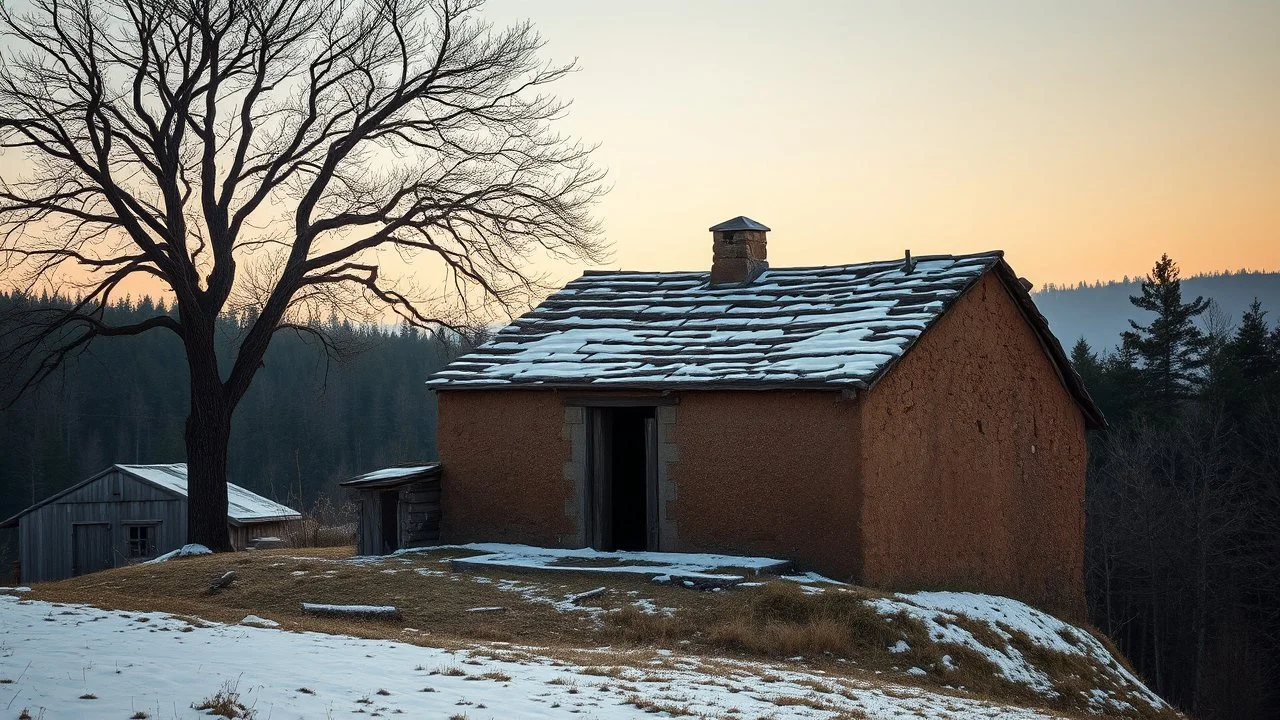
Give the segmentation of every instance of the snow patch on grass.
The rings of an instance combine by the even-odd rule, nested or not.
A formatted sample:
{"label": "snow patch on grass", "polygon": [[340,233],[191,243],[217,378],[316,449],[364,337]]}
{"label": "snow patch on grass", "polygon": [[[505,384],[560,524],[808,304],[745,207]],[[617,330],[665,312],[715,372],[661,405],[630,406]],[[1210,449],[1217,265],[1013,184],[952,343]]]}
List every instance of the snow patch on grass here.
{"label": "snow patch on grass", "polygon": [[[931,641],[936,644],[964,646],[981,654],[994,665],[1004,679],[1023,685],[1046,697],[1060,695],[1052,678],[1025,655],[1018,645],[1076,658],[1087,660],[1109,683],[1121,689],[1125,697],[1142,702],[1157,710],[1168,706],[1113,657],[1103,644],[1087,632],[1021,602],[1006,597],[963,592],[939,591],[896,595],[892,597],[868,600],[883,615],[891,617],[902,613],[923,624]],[[1095,689],[1089,703],[1097,710],[1127,711],[1133,708],[1129,702],[1110,693]],[[977,622],[989,629],[978,637],[963,625]],[[1000,639],[999,647],[989,642],[991,634]],[[943,666],[953,665],[948,655]]]}
{"label": "snow patch on grass", "polygon": [[[598,665],[583,666],[523,651],[517,660],[494,660],[492,654],[515,649],[480,645],[473,651],[452,651],[387,641],[232,625],[193,627],[182,619],[157,613],[123,614],[86,607],[17,600],[0,612],[0,643],[15,649],[13,655],[0,658],[0,674],[16,681],[0,687],[0,703],[53,717],[127,717],[141,708],[156,717],[196,720],[205,712],[194,708],[232,687],[237,705],[274,720],[334,717],[360,712],[411,717],[447,717],[464,712],[472,717],[589,718],[608,720],[650,717],[628,698],[637,697],[696,716],[731,717],[793,716],[797,710],[816,720],[844,717],[944,717],[964,720],[999,717],[1027,720],[1052,717],[1038,711],[938,693],[911,686],[830,678],[801,668],[730,659],[708,661],[666,653],[653,656],[662,669],[653,671],[612,664],[618,653],[601,647]],[[465,668],[466,671],[429,673],[428,668]],[[254,663],[245,666],[245,648],[254,648]],[[91,708],[79,697],[94,694]]]}

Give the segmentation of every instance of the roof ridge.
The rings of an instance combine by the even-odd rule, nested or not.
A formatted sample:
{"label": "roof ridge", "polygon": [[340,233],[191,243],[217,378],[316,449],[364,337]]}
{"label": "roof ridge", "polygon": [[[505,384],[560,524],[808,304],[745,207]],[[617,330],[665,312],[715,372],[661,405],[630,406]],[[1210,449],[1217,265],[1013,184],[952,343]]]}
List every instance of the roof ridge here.
{"label": "roof ridge", "polygon": [[[647,275],[688,275],[693,276],[708,275],[710,270],[615,270],[587,269],[578,277],[597,276]],[[817,270],[840,268],[863,267],[882,264],[890,265],[903,263],[903,258],[888,259],[823,265],[779,266],[771,265],[766,272]],[[922,255],[912,257],[917,262],[951,259],[955,260],[981,258],[1003,259],[1005,250],[996,249],[971,253]]]}

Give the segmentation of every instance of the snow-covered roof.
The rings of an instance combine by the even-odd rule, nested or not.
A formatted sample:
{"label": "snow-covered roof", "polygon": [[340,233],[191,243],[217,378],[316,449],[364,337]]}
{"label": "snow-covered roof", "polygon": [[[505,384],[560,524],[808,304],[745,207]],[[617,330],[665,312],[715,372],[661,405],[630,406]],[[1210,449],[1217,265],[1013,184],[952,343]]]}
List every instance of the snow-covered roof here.
{"label": "snow-covered roof", "polygon": [[438,475],[440,471],[440,463],[430,463],[420,465],[392,467],[369,472],[341,482],[340,486],[358,488],[381,488],[397,486],[420,479]]}
{"label": "snow-covered roof", "polygon": [[[301,518],[300,513],[292,508],[268,499],[232,483],[228,483],[228,518],[234,522],[243,523],[261,522],[269,520]],[[183,497],[187,497],[187,465],[183,463],[153,465],[127,465],[119,464],[115,467],[146,482]]]}
{"label": "snow-covered roof", "polygon": [[493,339],[453,362],[430,378],[428,386],[449,390],[518,387],[621,389],[869,389],[944,312],[985,273],[994,271],[1037,334],[1063,382],[1082,409],[1091,427],[1106,426],[1103,418],[1023,284],[997,251],[963,255],[940,255],[836,266],[768,269],[748,285],[711,286],[708,272],[589,271],[498,332]]}
{"label": "snow-covered roof", "polygon": [[903,260],[823,267],[769,269],[748,286],[710,286],[707,272],[588,272],[500,331],[495,338],[438,372],[429,383],[437,389],[511,385],[562,385],[680,387],[713,385],[866,387],[890,364],[897,359],[960,294],[1002,258],[1000,252],[967,255],[920,257],[909,272]]}
{"label": "snow-covered roof", "polygon": [[[14,527],[20,518],[36,509],[55,501],[93,482],[114,471],[122,471],[143,482],[180,497],[187,498],[187,467],[185,463],[150,465],[114,465],[39,502],[0,523],[0,528]],[[292,508],[268,499],[232,483],[228,483],[228,520],[237,525],[277,520],[288,520],[301,518],[301,514]]]}

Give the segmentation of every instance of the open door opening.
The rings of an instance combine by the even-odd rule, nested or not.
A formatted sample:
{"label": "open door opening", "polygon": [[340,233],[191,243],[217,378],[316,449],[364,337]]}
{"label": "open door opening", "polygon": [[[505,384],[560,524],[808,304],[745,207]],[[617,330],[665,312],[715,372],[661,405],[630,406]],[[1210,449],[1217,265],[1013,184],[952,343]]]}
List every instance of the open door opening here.
{"label": "open door opening", "polygon": [[380,521],[382,554],[389,554],[399,549],[399,525],[398,521],[399,505],[398,491],[393,490],[380,492]]}
{"label": "open door opening", "polygon": [[654,406],[591,408],[593,437],[589,467],[588,535],[592,547],[601,550],[658,550],[658,507],[656,465],[656,419]]}

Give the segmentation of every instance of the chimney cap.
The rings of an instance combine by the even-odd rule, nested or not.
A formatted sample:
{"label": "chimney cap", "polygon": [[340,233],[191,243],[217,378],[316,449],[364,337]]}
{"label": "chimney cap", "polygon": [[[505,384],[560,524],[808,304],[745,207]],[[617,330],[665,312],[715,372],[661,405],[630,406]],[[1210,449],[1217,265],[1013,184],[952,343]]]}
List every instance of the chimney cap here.
{"label": "chimney cap", "polygon": [[708,228],[711,232],[738,231],[746,230],[751,231],[770,231],[770,228],[745,216],[738,216]]}

